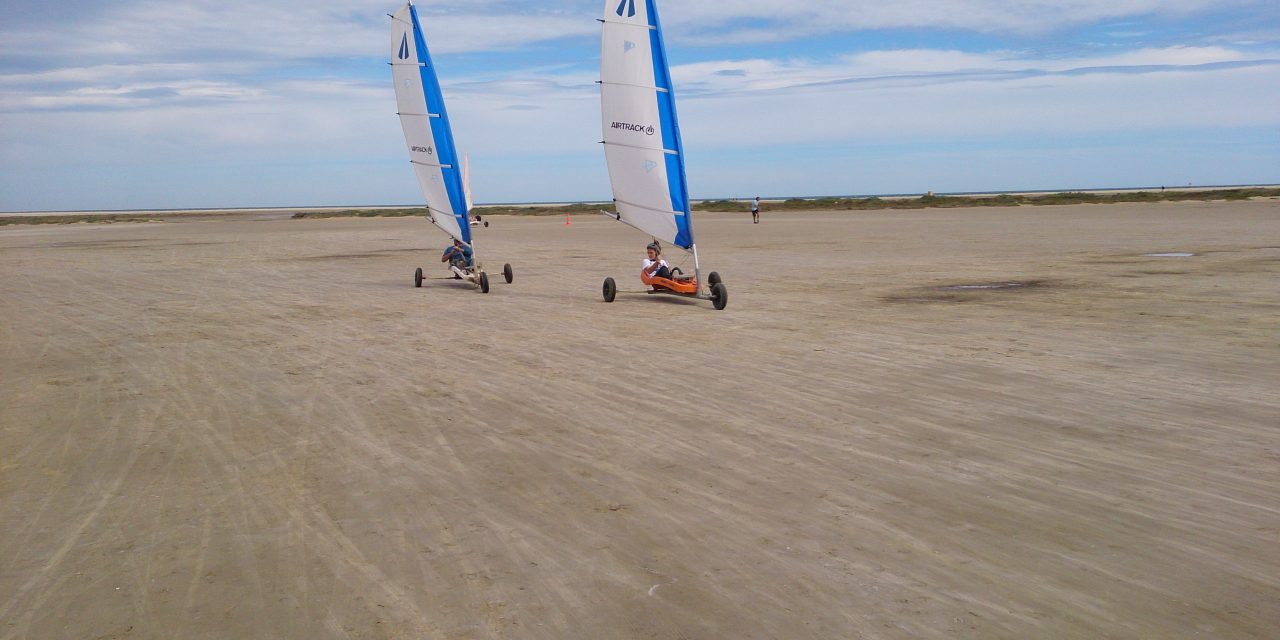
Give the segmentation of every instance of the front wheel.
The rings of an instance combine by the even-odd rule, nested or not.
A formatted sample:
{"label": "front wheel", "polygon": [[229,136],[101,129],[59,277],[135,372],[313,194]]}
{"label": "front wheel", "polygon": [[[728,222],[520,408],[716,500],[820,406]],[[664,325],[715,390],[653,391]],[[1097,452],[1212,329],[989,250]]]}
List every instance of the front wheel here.
{"label": "front wheel", "polygon": [[483,225],[486,228],[490,227],[489,226],[489,222],[484,220]]}
{"label": "front wheel", "polygon": [[480,288],[482,293],[488,293],[490,289],[489,280],[487,274],[481,271],[479,278]]}
{"label": "front wheel", "polygon": [[423,271],[421,267],[416,269],[414,279],[415,287],[421,287],[423,279]]}
{"label": "front wheel", "polygon": [[616,284],[613,278],[605,278],[603,285],[603,297],[605,302],[610,303],[614,301],[617,291]]}
{"label": "front wheel", "polygon": [[513,280],[513,269],[509,263],[504,265],[503,272],[506,283],[510,284]]}
{"label": "front wheel", "polygon": [[723,310],[727,304],[727,289],[722,282],[718,282],[711,287],[711,299],[716,310]]}
{"label": "front wheel", "polygon": [[707,281],[709,286],[714,287],[715,284],[722,282],[720,275],[717,272],[713,271],[708,275]]}

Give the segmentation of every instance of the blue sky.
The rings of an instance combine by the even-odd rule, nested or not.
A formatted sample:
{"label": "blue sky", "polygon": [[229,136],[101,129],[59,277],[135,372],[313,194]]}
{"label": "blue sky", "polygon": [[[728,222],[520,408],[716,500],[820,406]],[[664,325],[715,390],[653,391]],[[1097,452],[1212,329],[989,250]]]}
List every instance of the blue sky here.
{"label": "blue sky", "polygon": [[[1141,186],[1280,183],[1280,14],[1273,0],[951,0],[882,2],[857,0],[667,0],[660,5],[676,90],[693,198],[1101,188]],[[388,66],[391,0],[222,1],[0,1],[0,211],[421,204],[400,131]],[[610,196],[602,149],[597,95],[600,1],[461,0],[418,3],[461,150],[469,153],[476,202],[607,200]]]}

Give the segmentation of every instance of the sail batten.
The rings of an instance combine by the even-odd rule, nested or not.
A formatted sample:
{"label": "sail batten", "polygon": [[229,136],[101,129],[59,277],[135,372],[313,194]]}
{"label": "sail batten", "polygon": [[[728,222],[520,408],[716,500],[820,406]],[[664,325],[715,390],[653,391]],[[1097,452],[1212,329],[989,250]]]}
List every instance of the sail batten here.
{"label": "sail batten", "polygon": [[681,216],[685,214],[683,212],[666,209],[659,209],[650,207],[642,204],[620,200],[615,200],[615,204],[623,204],[632,207],[665,214],[673,216]]}
{"label": "sail batten", "polygon": [[454,238],[471,243],[467,201],[456,150],[445,105],[416,9],[409,1],[391,16],[391,64],[400,121],[413,168],[426,202],[430,221]]}
{"label": "sail batten", "polygon": [[615,142],[604,142],[603,144],[609,147],[618,147],[647,150],[660,151],[668,155],[678,155],[679,151],[672,149],[667,149],[657,146],[634,145]]}
{"label": "sail batten", "polygon": [[613,86],[624,86],[651,90],[664,93],[669,92],[669,89],[665,87],[661,87],[653,85],[647,85],[633,84],[620,82],[600,81],[599,84]]}
{"label": "sail batten", "polygon": [[615,0],[606,0],[602,23],[600,92],[605,153],[619,219],[657,238],[689,250],[693,244],[685,169],[674,98],[655,0],[628,0],[622,4]]}

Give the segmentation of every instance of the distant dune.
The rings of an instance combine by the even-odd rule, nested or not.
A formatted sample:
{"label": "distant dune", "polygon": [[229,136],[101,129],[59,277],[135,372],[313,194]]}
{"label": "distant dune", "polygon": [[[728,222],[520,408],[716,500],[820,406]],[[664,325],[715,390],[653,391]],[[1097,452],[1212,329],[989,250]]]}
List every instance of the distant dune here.
{"label": "distant dune", "polygon": [[[762,197],[762,202],[768,205],[786,204],[789,209],[836,209],[919,208],[1021,204],[1061,204],[1119,202],[1198,199],[1207,200],[1220,199],[1226,193],[1237,192],[1243,197],[1280,197],[1280,185],[1224,185],[1220,186],[1122,188],[1111,189],[986,192],[967,192],[838,196],[812,196]],[[421,214],[422,204],[357,206],[225,208],[132,210],[36,211],[0,212],[0,226],[7,224],[153,221],[184,217],[202,218],[259,216],[263,219],[345,217],[370,217]],[[612,207],[609,202],[573,202],[501,203],[475,205],[473,212],[483,215],[561,215],[571,208],[570,213],[594,213],[597,209]],[[694,210],[735,210],[747,204],[748,198],[694,199]],[[843,202],[859,202],[859,206],[839,206]],[[1134,198],[1133,194],[1150,194],[1151,198]],[[918,207],[903,203],[918,200]],[[40,218],[39,222],[17,218]]]}

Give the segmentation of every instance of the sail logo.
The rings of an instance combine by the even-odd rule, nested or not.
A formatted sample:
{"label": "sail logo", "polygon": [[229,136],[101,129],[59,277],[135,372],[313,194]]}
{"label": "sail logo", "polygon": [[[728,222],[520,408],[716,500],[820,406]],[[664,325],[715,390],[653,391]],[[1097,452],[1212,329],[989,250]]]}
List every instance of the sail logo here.
{"label": "sail logo", "polygon": [[624,53],[628,52],[633,49],[637,46],[634,42],[628,41],[624,41],[623,45],[623,49]]}
{"label": "sail logo", "polygon": [[433,155],[433,147],[410,146],[410,151],[426,153],[429,155]]}
{"label": "sail logo", "polygon": [[616,11],[616,14],[621,17],[624,15],[624,8],[626,11],[626,17],[633,17],[635,14],[635,0],[621,0]]}
{"label": "sail logo", "polygon": [[409,60],[409,49],[407,41],[407,31],[402,37],[402,41],[399,48],[398,57],[401,60]]}
{"label": "sail logo", "polygon": [[651,172],[658,164],[651,160],[646,160],[644,164],[644,168],[647,173]]}
{"label": "sail logo", "polygon": [[616,121],[612,123],[611,128],[625,130],[625,131],[642,132],[648,135],[653,135],[655,132],[655,128],[651,125],[646,126],[644,125]]}

